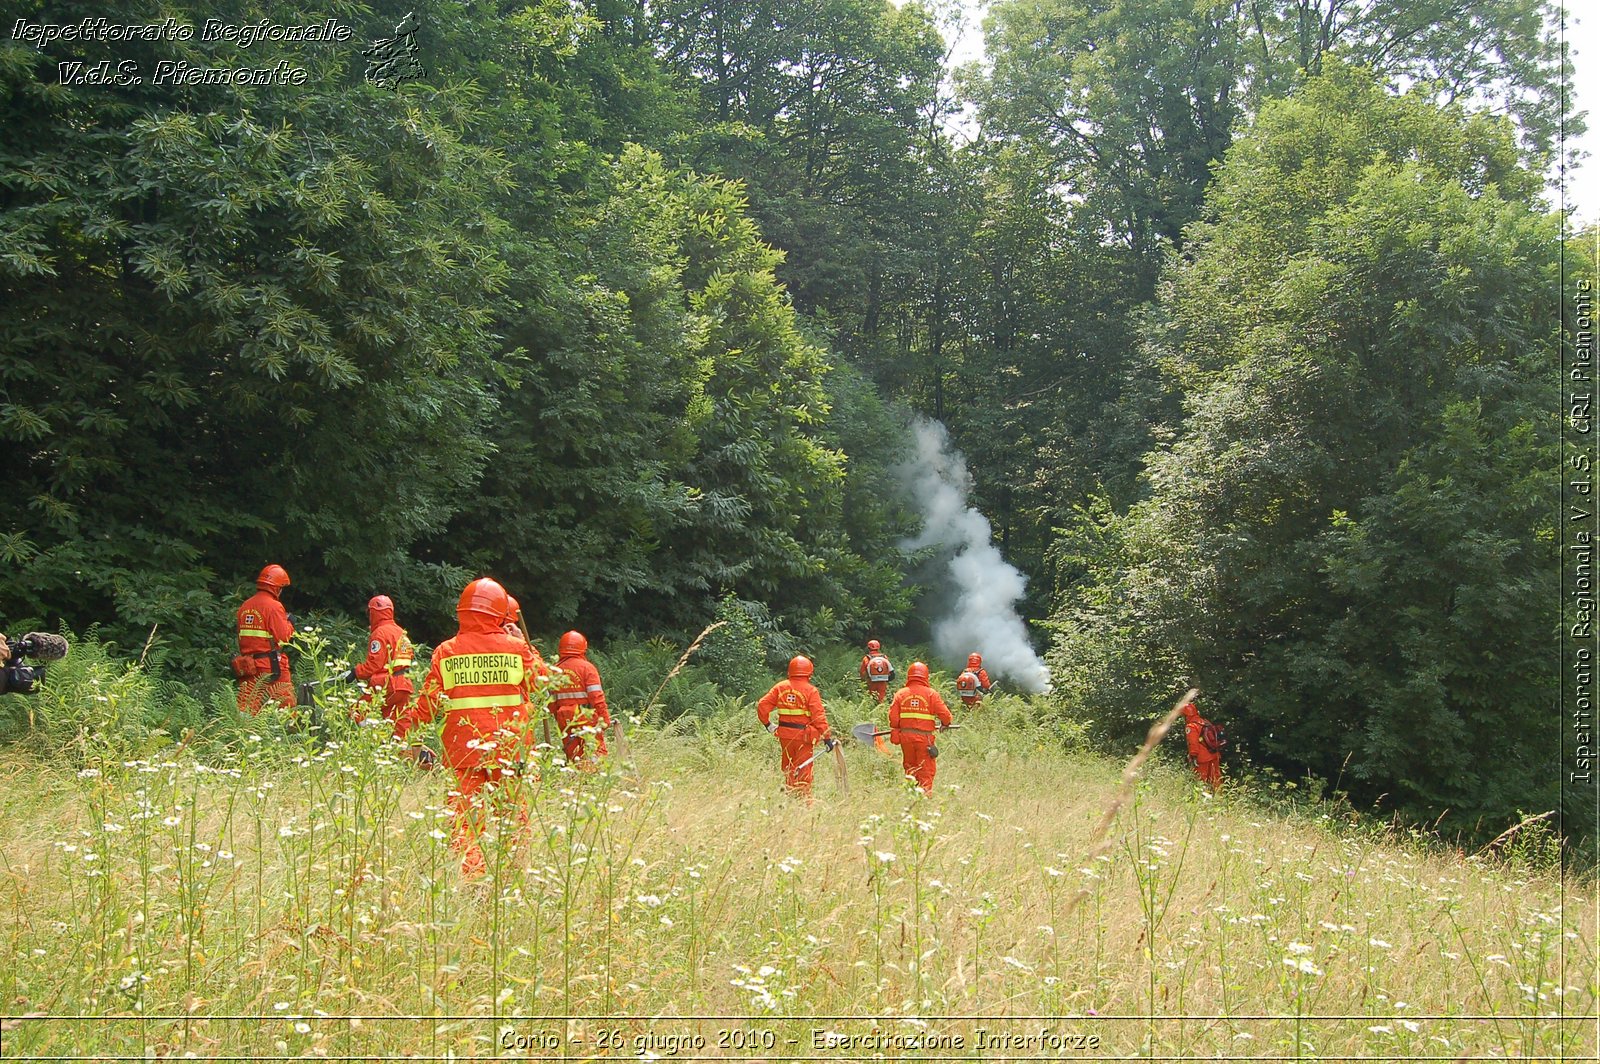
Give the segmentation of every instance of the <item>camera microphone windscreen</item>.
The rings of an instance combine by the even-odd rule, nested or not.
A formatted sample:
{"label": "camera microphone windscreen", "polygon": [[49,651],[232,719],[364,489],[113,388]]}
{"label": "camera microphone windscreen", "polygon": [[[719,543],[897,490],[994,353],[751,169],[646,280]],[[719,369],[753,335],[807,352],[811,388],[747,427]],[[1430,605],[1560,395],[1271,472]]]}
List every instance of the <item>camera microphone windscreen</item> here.
{"label": "camera microphone windscreen", "polygon": [[21,642],[27,646],[29,655],[43,662],[60,661],[67,655],[69,647],[67,640],[59,636],[47,633],[32,632],[24,636]]}

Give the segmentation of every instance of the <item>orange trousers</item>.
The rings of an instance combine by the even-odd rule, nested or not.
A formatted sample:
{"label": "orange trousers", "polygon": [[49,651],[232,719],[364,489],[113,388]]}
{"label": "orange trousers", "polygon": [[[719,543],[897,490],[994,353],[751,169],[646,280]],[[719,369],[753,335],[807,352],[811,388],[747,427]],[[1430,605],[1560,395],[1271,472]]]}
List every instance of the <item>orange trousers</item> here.
{"label": "orange trousers", "polygon": [[869,681],[867,685],[870,692],[875,698],[877,702],[881,703],[885,701],[888,693],[887,690],[888,685],[887,681]]}
{"label": "orange trousers", "polygon": [[462,855],[462,875],[472,878],[483,874],[488,867],[479,842],[492,821],[508,826],[517,834],[529,823],[524,786],[538,780],[537,770],[530,757],[532,744],[524,709],[508,714],[481,709],[452,712],[447,717],[441,738],[445,763],[456,773],[457,783],[447,802],[455,816],[450,846]]}
{"label": "orange trousers", "polygon": [[358,701],[354,714],[356,720],[361,721],[366,715],[365,710],[370,710],[381,690],[384,699],[381,711],[382,719],[394,722],[409,704],[413,693],[412,683],[408,679],[401,683],[392,683],[371,689]]}
{"label": "orange trousers", "polygon": [[1200,780],[1205,783],[1212,792],[1218,791],[1222,784],[1222,780],[1220,768],[1220,758],[1212,758],[1208,759],[1197,759],[1192,762],[1195,773]]}
{"label": "orange trousers", "polygon": [[919,739],[902,739],[901,743],[903,770],[906,776],[912,778],[924,793],[931,793],[936,771],[936,761],[926,753],[930,742]]}
{"label": "orange trousers", "polygon": [[812,788],[814,761],[801,768],[802,764],[813,758],[814,745],[810,738],[808,729],[786,729],[780,727],[778,734],[781,752],[781,764],[784,775],[784,785],[789,792],[798,796],[809,797]]}
{"label": "orange trousers", "polygon": [[587,750],[587,740],[592,736],[595,742],[595,757],[605,756],[608,752],[603,729],[598,728],[593,718],[587,713],[580,717],[572,707],[557,705],[552,712],[561,730],[563,750],[568,761],[577,764],[585,762]]}
{"label": "orange trousers", "polygon": [[258,716],[267,701],[275,701],[287,708],[295,707],[297,702],[287,657],[279,654],[280,676],[277,681],[271,681],[269,672],[240,682],[237,695],[237,707],[242,714]]}

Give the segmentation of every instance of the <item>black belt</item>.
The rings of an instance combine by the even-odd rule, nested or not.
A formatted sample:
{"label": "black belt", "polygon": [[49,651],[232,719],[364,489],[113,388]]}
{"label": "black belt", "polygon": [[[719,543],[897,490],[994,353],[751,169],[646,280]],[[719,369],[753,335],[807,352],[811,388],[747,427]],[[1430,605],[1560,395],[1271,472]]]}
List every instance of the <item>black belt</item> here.
{"label": "black belt", "polygon": [[268,657],[272,664],[271,672],[268,677],[269,682],[278,682],[282,675],[282,663],[280,657],[280,650],[248,652],[254,658]]}
{"label": "black belt", "polygon": [[781,728],[800,729],[804,729],[809,725],[802,723],[791,723],[780,721],[777,726]]}

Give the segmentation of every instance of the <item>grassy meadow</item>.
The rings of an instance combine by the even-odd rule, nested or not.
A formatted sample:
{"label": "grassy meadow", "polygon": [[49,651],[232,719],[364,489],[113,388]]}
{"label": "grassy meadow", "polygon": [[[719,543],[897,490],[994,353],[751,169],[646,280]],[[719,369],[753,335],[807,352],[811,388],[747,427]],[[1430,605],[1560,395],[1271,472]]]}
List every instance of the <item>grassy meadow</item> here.
{"label": "grassy meadow", "polygon": [[[525,781],[533,831],[491,840],[489,877],[466,885],[448,848],[447,772],[423,773],[392,754],[381,730],[336,724],[325,747],[263,719],[258,730],[200,759],[180,745],[134,760],[46,761],[23,745],[0,753],[3,1056],[660,1058],[1095,1057],[1364,1059],[1595,1056],[1596,893],[1592,880],[1562,880],[1535,845],[1495,859],[1462,855],[1362,821],[1334,805],[1270,804],[1265,783],[1202,796],[1174,761],[1153,759],[1096,856],[1091,835],[1118,791],[1122,763],[1063,747],[1056,732],[1031,724],[1025,700],[1002,696],[942,740],[936,792],[924,799],[898,778],[898,760],[852,743],[848,795],[821,758],[811,805],[779,793],[776,746],[732,700],[719,714],[633,730],[633,764],[584,775],[543,754],[538,781]],[[875,716],[867,701],[833,701],[835,728]]]}

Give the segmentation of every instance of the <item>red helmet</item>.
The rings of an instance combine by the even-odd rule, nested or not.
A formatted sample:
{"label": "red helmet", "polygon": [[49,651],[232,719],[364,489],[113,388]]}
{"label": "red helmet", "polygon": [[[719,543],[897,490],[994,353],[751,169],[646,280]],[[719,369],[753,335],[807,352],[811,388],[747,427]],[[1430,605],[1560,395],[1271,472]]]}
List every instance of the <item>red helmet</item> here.
{"label": "red helmet", "polygon": [[256,584],[258,588],[270,590],[277,590],[290,585],[290,576],[282,566],[275,564],[269,564],[261,570],[256,579]]}
{"label": "red helmet", "polygon": [[795,656],[788,664],[788,679],[793,680],[799,680],[806,679],[813,675],[814,669],[813,664],[806,656]]}
{"label": "red helmet", "polygon": [[867,642],[866,647],[869,653],[874,653],[881,651],[881,644],[879,640],[873,639]]}
{"label": "red helmet", "polygon": [[507,594],[507,608],[505,618],[507,621],[515,623],[522,621],[522,613],[520,608],[520,604],[515,597]]}
{"label": "red helmet", "polygon": [[910,664],[907,670],[907,683],[917,683],[928,684],[930,677],[928,666],[924,662],[917,661]]}
{"label": "red helmet", "polygon": [[976,669],[982,667],[982,659],[981,654],[975,652],[968,655],[967,669]]}
{"label": "red helmet", "polygon": [[474,612],[490,615],[498,623],[505,618],[509,605],[509,597],[502,585],[490,578],[479,578],[469,583],[462,592],[456,608],[458,614]]}
{"label": "red helmet", "polygon": [[563,633],[558,642],[558,653],[560,657],[581,656],[585,654],[588,646],[588,642],[585,636],[576,630]]}

